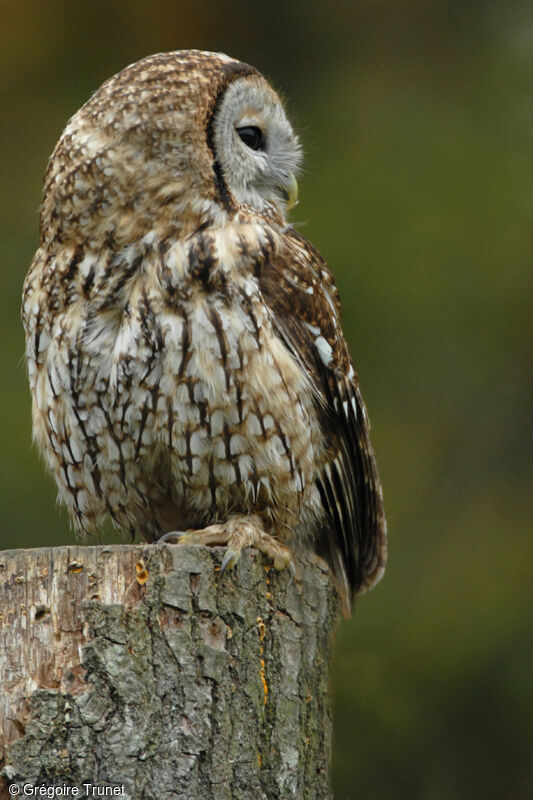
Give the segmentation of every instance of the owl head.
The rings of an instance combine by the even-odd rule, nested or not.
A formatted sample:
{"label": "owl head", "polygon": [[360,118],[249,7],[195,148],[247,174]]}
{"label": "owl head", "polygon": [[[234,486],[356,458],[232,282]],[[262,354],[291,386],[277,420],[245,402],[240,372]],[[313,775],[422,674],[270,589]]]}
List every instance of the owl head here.
{"label": "owl head", "polygon": [[53,153],[45,179],[45,192],[41,221],[42,236],[61,239],[94,237],[97,227],[105,236],[132,241],[158,226],[178,228],[182,236],[206,224],[224,224],[230,214],[243,213],[264,215],[282,220],[297,198],[296,176],[301,160],[301,149],[279,97],[257,70],[225,55],[198,51],[178,51],[150,56],[128,67],[107,81],[70,120]]}

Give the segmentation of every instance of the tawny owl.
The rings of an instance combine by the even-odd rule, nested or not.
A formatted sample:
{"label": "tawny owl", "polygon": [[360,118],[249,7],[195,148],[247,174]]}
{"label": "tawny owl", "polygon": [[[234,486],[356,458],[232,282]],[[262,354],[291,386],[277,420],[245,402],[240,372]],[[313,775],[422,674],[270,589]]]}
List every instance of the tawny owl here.
{"label": "tawny owl", "polygon": [[108,80],[70,120],[51,157],[45,179],[40,244],[25,283],[23,303],[35,438],[59,486],[59,495],[79,532],[90,532],[108,515],[117,527],[153,541],[173,531],[188,531],[183,540],[227,545],[225,565],[235,563],[242,546],[255,545],[282,567],[289,563],[292,549],[306,546],[326,558],[332,568],[346,610],[353,596],[379,580],[385,565],[385,524],[381,488],[370,442],[367,416],[339,319],[340,305],[334,281],[322,256],[287,222],[286,212],[296,199],[301,149],[278,96],[255,68],[218,53],[180,51],[147,57]]}

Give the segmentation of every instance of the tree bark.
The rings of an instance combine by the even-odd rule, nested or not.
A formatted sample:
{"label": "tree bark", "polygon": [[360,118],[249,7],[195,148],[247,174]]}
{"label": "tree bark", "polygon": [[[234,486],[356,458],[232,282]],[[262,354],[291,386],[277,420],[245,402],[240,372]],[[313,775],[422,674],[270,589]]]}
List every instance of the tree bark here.
{"label": "tree bark", "polygon": [[207,800],[214,799],[262,800],[304,798],[324,800],[331,797],[328,774],[331,744],[331,716],[328,692],[328,673],[331,635],[339,604],[326,566],[308,555],[296,561],[297,576],[293,580],[288,570],[278,573],[254,550],[245,550],[235,570],[219,575],[223,549],[176,545],[125,546],[78,546],[0,552],[0,762],[4,782],[0,797],[11,797],[7,787],[16,783],[24,797],[24,785],[78,787],[80,793],[47,796],[118,796],[135,800]]}

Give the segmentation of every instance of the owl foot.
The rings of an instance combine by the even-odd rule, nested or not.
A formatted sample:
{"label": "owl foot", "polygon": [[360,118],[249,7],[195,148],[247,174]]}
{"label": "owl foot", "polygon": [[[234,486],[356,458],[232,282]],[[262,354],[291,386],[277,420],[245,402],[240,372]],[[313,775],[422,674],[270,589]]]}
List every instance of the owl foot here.
{"label": "owl foot", "polygon": [[210,546],[226,546],[226,552],[221,567],[221,572],[234,567],[238,561],[242,550],[247,547],[254,547],[271,559],[276,570],[281,570],[289,567],[291,574],[294,575],[294,567],[291,554],[288,548],[262,529],[259,518],[254,516],[234,517],[223,524],[214,524],[200,530],[176,531],[165,534],[157,541],[181,544],[196,544]]}

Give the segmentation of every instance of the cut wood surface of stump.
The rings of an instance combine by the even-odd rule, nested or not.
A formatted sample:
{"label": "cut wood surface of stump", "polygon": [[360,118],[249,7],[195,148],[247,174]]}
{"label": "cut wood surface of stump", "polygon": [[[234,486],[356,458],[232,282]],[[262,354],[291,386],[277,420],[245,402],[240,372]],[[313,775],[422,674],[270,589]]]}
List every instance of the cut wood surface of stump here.
{"label": "cut wood surface of stump", "polygon": [[131,800],[204,799],[266,800],[296,798],[327,800],[331,797],[328,775],[331,744],[331,717],[328,692],[330,643],[339,603],[327,569],[319,560],[307,556],[296,561],[297,578],[287,570],[278,573],[254,550],[245,550],[235,569],[220,576],[222,549],[180,545],[113,545],[0,551],[0,798],[13,796],[13,787],[36,786],[79,787],[78,797],[117,795]]}

